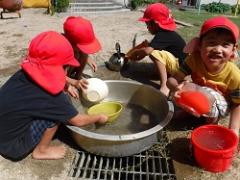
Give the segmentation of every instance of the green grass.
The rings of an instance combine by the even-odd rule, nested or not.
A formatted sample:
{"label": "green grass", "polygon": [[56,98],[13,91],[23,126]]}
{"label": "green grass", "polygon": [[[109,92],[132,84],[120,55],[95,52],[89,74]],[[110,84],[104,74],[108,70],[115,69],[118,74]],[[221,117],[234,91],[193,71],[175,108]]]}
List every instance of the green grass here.
{"label": "green grass", "polygon": [[[202,9],[200,15],[198,15],[198,10],[196,9],[186,9],[185,11],[181,11],[175,8],[171,8],[172,12],[173,15],[175,19],[181,21],[192,24],[194,26],[192,27],[186,27],[180,28],[176,31],[187,41],[191,40],[192,37],[198,36],[201,26],[205,20],[211,17],[219,15],[223,15],[221,14],[217,14],[209,13],[203,10]],[[229,14],[228,18],[230,19],[236,24],[240,27],[240,17],[238,16],[236,16],[236,17],[230,14]]]}

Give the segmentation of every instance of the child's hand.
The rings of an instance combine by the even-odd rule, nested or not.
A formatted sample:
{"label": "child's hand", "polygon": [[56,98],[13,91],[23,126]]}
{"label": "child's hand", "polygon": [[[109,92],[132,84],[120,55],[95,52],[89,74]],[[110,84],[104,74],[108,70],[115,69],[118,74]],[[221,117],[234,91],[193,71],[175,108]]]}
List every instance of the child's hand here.
{"label": "child's hand", "polygon": [[137,60],[137,56],[136,49],[132,49],[134,50],[130,50],[132,51],[130,52],[125,55],[125,59],[135,61]]}
{"label": "child's hand", "polygon": [[77,88],[69,84],[67,88],[67,92],[73,97],[79,99],[79,93],[77,89],[75,89]]}
{"label": "child's hand", "polygon": [[178,98],[181,96],[179,95],[182,91],[182,87],[184,86],[183,83],[179,84],[174,90],[174,91],[171,92],[173,98],[176,99],[174,98]]}
{"label": "child's hand", "polygon": [[128,59],[134,61],[139,61],[143,59],[147,54],[146,55],[145,49],[136,49],[134,50],[133,50],[131,54],[124,56]]}
{"label": "child's hand", "polygon": [[134,57],[137,55],[134,55],[134,53],[135,51],[140,49],[143,48],[148,47],[149,46],[149,42],[146,40],[145,40],[139,44],[131,49],[127,52],[125,57],[131,60],[136,60],[138,59]]}
{"label": "child's hand", "polygon": [[95,72],[97,71],[97,65],[95,61],[90,58],[87,59],[87,64],[90,66],[94,73]]}
{"label": "child's hand", "polygon": [[169,95],[169,91],[170,91],[168,87],[167,86],[164,86],[160,87],[160,91],[165,95],[168,96]]}
{"label": "child's hand", "polygon": [[109,117],[103,114],[100,114],[99,116],[99,120],[96,122],[103,124],[107,122],[108,118]]}
{"label": "child's hand", "polygon": [[82,90],[82,91],[86,90],[88,85],[88,81],[85,79],[80,79],[82,80],[78,80],[76,83],[75,87]]}

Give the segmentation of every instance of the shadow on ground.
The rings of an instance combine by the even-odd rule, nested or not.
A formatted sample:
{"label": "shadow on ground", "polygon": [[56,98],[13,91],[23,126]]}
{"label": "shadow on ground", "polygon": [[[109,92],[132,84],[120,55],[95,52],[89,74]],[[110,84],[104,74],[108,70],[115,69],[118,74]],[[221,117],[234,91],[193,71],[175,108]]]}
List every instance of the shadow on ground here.
{"label": "shadow on ground", "polygon": [[62,125],[61,125],[58,130],[54,138],[55,139],[57,139],[67,145],[71,148],[75,150],[80,150],[80,148],[75,142],[73,139],[70,131],[66,126]]}
{"label": "shadow on ground", "polygon": [[200,126],[205,124],[205,118],[198,118],[187,113],[183,111],[176,106],[174,108],[174,114],[172,119],[168,125],[167,128],[169,131],[185,131],[192,130]]}
{"label": "shadow on ground", "polygon": [[193,166],[196,166],[196,164],[194,160],[193,154],[190,143],[190,138],[186,138],[183,137],[179,138],[175,138],[175,139],[171,141],[170,146],[170,150],[172,159],[181,163]]}

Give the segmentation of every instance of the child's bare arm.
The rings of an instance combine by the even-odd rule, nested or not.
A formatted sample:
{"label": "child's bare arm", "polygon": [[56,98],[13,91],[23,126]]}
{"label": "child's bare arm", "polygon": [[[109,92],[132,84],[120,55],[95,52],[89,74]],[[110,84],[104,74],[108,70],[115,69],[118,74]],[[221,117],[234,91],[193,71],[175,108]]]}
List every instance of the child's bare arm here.
{"label": "child's bare arm", "polygon": [[142,59],[146,56],[150,55],[151,53],[154,49],[151,47],[144,47],[142,48],[133,50],[130,54],[127,55],[127,58],[134,61],[138,61]]}
{"label": "child's bare arm", "polygon": [[185,74],[179,71],[175,73],[174,76],[173,76],[169,78],[168,77],[167,84],[167,85],[171,92],[172,90],[173,92],[179,89],[177,88],[182,81],[183,81],[186,76]]}
{"label": "child's bare arm", "polygon": [[108,119],[109,118],[105,115],[104,114],[94,115],[80,114],[79,112],[79,114],[69,120],[69,124],[80,127],[80,126],[84,126],[89,124],[98,123],[96,122],[101,123],[105,123]]}
{"label": "child's bare arm", "polygon": [[67,84],[71,84],[71,85],[75,86],[75,85],[77,81],[77,80],[71,78],[67,76],[66,77],[66,82]]}
{"label": "child's bare arm", "polygon": [[240,105],[238,104],[239,105],[234,105],[231,111],[230,116],[229,128],[235,132],[238,137],[240,125]]}
{"label": "child's bare arm", "polygon": [[79,89],[83,91],[83,90],[87,89],[87,87],[88,83],[86,79],[83,79],[77,80],[67,77],[66,76],[66,80],[65,91],[67,92],[73,97],[79,99],[79,93],[77,89]]}
{"label": "child's bare arm", "polygon": [[149,42],[146,40],[144,40],[144,41],[134,47],[127,52],[125,56],[127,59],[134,60],[133,58],[135,57],[132,57],[132,53],[136,50],[138,50],[142,48],[145,48],[149,46]]}
{"label": "child's bare arm", "polygon": [[94,73],[95,72],[97,71],[97,65],[95,61],[89,57],[87,60],[87,64],[90,66]]}

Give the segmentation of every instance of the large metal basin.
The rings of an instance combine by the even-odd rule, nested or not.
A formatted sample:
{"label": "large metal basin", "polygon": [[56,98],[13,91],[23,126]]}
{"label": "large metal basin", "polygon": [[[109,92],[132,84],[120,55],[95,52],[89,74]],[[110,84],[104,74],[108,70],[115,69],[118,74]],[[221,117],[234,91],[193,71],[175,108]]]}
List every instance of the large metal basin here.
{"label": "large metal basin", "polygon": [[[159,91],[149,86],[143,85],[139,83],[130,81],[108,80],[106,82],[109,88],[109,96],[103,101],[119,101],[124,105],[124,109],[118,119],[114,122],[110,124],[100,125],[95,124],[82,127],[67,126],[71,131],[74,139],[78,145],[87,151],[98,155],[114,157],[130,156],[145,150],[149,148],[158,141],[158,132],[168,124],[172,117],[174,109],[172,103]],[[85,102],[81,97],[82,101],[77,100],[73,100],[73,104],[80,112],[85,113],[87,108],[92,105]]]}

